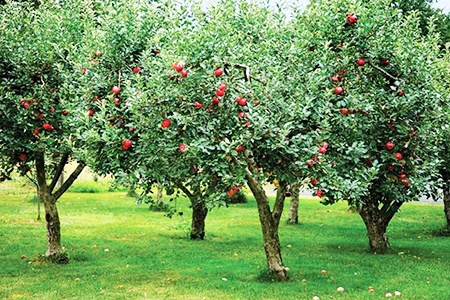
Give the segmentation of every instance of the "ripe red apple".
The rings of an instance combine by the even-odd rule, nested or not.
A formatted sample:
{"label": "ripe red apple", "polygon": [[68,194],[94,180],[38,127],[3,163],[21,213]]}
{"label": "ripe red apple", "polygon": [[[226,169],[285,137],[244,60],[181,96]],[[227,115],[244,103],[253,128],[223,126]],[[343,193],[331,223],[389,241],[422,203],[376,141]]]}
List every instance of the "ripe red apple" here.
{"label": "ripe red apple", "polygon": [[141,69],[138,65],[137,67],[135,67],[133,68],[133,72],[137,74],[138,73],[140,73]]}
{"label": "ripe red apple", "polygon": [[321,143],[323,148],[327,149],[329,145],[327,142],[323,142]]}
{"label": "ripe red apple", "polygon": [[95,112],[94,109],[89,109],[88,111],[88,115],[91,116],[93,116]]}
{"label": "ripe red apple", "polygon": [[323,191],[319,189],[319,190],[316,191],[316,196],[318,197],[322,197],[323,195]]}
{"label": "ripe red apple", "polygon": [[53,107],[52,107],[49,109],[51,113],[54,113],[55,112],[55,108]]}
{"label": "ripe red apple", "polygon": [[404,179],[403,178],[402,183],[404,186],[408,186],[410,184],[410,180],[408,179]]}
{"label": "ripe red apple", "polygon": [[236,147],[235,150],[235,151],[239,153],[244,151],[244,147],[241,145],[240,145]]}
{"label": "ripe red apple", "polygon": [[100,50],[96,50],[94,54],[96,57],[101,57],[102,56],[102,52]]}
{"label": "ripe red apple", "polygon": [[39,131],[37,127],[35,127],[33,133],[34,137],[35,136],[39,135]]}
{"label": "ripe red apple", "polygon": [[216,90],[216,95],[219,97],[223,97],[225,93],[224,91],[219,89],[220,90]]}
{"label": "ripe red apple", "polygon": [[219,89],[225,92],[227,88],[227,87],[225,83],[220,83],[219,85]]}
{"label": "ripe red apple", "polygon": [[311,183],[314,187],[316,184],[317,186],[318,180],[317,178],[313,178],[312,180],[311,178]]}
{"label": "ripe red apple", "polygon": [[348,23],[352,24],[356,24],[358,20],[358,17],[353,13],[349,13],[347,19],[348,19]]}
{"label": "ripe red apple", "polygon": [[181,62],[176,63],[172,64],[172,67],[175,71],[180,72],[183,70],[184,66]]}
{"label": "ripe red apple", "polygon": [[179,145],[179,151],[181,152],[185,152],[187,147],[185,147],[187,146],[183,143]]}
{"label": "ripe red apple", "polygon": [[120,103],[121,102],[119,98],[115,98],[114,97],[113,102],[115,105],[119,105]]}
{"label": "ripe red apple", "polygon": [[194,107],[198,109],[201,109],[203,107],[202,103],[198,102],[200,101],[195,101],[194,103]]}
{"label": "ripe red apple", "polygon": [[394,155],[397,160],[402,160],[402,154],[400,152],[396,152]]}
{"label": "ripe red apple", "polygon": [[318,153],[323,154],[325,154],[327,151],[328,150],[324,147],[320,147],[318,150]]}
{"label": "ripe red apple", "polygon": [[223,70],[222,68],[218,68],[214,71],[214,75],[217,77],[219,77],[223,75]]}
{"label": "ripe red apple", "polygon": [[403,173],[402,172],[399,176],[400,179],[405,179],[406,177],[407,176]]}
{"label": "ripe red apple", "polygon": [[54,93],[55,90],[52,88],[53,89],[49,89],[49,91],[50,93]]}
{"label": "ripe red apple", "polygon": [[312,168],[314,164],[315,163],[311,160],[307,162],[308,167],[311,168]]}
{"label": "ripe red apple", "polygon": [[356,60],[356,64],[359,66],[364,66],[365,64],[365,60],[363,58],[359,58]]}
{"label": "ripe red apple", "polygon": [[183,70],[180,72],[181,76],[181,77],[186,78],[188,75],[188,71],[187,70]]}
{"label": "ripe red apple", "polygon": [[43,126],[44,130],[51,131],[54,129],[52,125],[48,123],[45,123],[41,126]]}
{"label": "ripe red apple", "polygon": [[233,196],[234,198],[235,191],[234,190],[230,188],[230,189],[227,190],[227,193],[228,197],[232,198]]}
{"label": "ripe red apple", "polygon": [[401,91],[398,91],[397,95],[401,97],[402,96],[404,95],[404,90],[399,90]]}
{"label": "ripe red apple", "polygon": [[247,104],[247,100],[244,98],[238,97],[236,100],[239,106],[246,106]]}
{"label": "ripe red apple", "polygon": [[113,86],[111,90],[113,94],[117,94],[116,95],[120,93],[120,88],[117,86]]}
{"label": "ripe red apple", "polygon": [[29,109],[30,103],[29,102],[25,102],[22,104],[23,108],[27,109],[28,107]]}
{"label": "ripe red apple", "polygon": [[122,144],[122,149],[123,151],[127,151],[130,147],[131,149],[132,144],[132,141],[128,139],[125,139]]}
{"label": "ripe red apple", "polygon": [[390,141],[388,141],[387,143],[386,141],[385,148],[389,151],[393,149],[395,145]]}
{"label": "ripe red apple", "polygon": [[343,93],[344,91],[343,87],[339,86],[337,87],[335,87],[334,92],[335,94],[339,95]]}
{"label": "ripe red apple", "polygon": [[68,116],[68,112],[65,108],[62,112],[62,115],[66,116],[67,114]]}
{"label": "ripe red apple", "polygon": [[336,76],[332,76],[331,79],[332,82],[339,82],[340,81],[340,77]]}
{"label": "ripe red apple", "polygon": [[394,166],[390,165],[387,166],[388,171],[392,171],[390,172],[394,171]]}
{"label": "ripe red apple", "polygon": [[26,161],[27,159],[27,154],[25,153],[21,153],[18,157],[20,161]]}
{"label": "ripe red apple", "polygon": [[245,116],[245,112],[240,111],[238,114],[238,118],[243,118]]}
{"label": "ripe red apple", "polygon": [[212,104],[214,105],[218,105],[220,101],[218,98],[214,97],[212,100]]}
{"label": "ripe red apple", "polygon": [[240,189],[240,187],[235,185],[232,187],[233,191],[238,192]]}
{"label": "ripe red apple", "polygon": [[340,111],[340,113],[344,115],[348,115],[349,113],[349,112],[347,108],[341,108]]}
{"label": "ripe red apple", "polygon": [[85,75],[87,72],[87,68],[82,68],[81,71],[82,75]]}
{"label": "ripe red apple", "polygon": [[162,121],[161,126],[164,128],[169,128],[171,125],[171,121],[168,119],[166,119]]}

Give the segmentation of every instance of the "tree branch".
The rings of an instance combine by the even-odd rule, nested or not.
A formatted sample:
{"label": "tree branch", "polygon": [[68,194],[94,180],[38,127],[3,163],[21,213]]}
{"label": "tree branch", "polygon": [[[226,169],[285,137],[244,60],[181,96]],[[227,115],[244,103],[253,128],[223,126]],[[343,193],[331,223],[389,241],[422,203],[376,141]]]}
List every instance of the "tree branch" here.
{"label": "tree branch", "polygon": [[43,190],[47,189],[46,177],[45,168],[45,160],[43,154],[37,154],[35,161],[36,169],[37,184],[38,188],[41,191],[45,191]]}
{"label": "tree branch", "polygon": [[67,190],[73,183],[77,178],[79,175],[83,170],[86,165],[85,163],[79,163],[77,167],[72,173],[69,177],[55,193],[54,196],[54,201],[56,202]]}
{"label": "tree branch", "polygon": [[194,196],[185,186],[181,184],[177,184],[176,186],[190,199],[193,199],[194,197]]}
{"label": "tree branch", "polygon": [[[385,212],[381,217],[383,218],[383,222],[384,224],[388,224],[391,220],[395,214],[399,209],[403,203],[404,202],[398,201],[394,201],[389,207],[389,208],[385,210]],[[383,207],[382,210],[384,207],[383,205]]]}
{"label": "tree branch", "polygon": [[400,80],[396,77],[392,75],[383,69],[375,65],[370,62],[368,62],[369,65],[375,69],[382,73],[386,76],[394,80],[398,81]]}
{"label": "tree branch", "polygon": [[285,199],[285,193],[286,187],[285,185],[281,186],[281,184],[277,189],[276,199],[274,205],[272,215],[272,216],[277,228],[279,225],[280,220],[283,212]]}
{"label": "tree branch", "polygon": [[65,153],[62,157],[56,169],[56,171],[53,179],[52,180],[51,184],[49,185],[49,189],[52,194],[54,188],[64,169],[64,168],[68,161],[69,157],[69,153]]}

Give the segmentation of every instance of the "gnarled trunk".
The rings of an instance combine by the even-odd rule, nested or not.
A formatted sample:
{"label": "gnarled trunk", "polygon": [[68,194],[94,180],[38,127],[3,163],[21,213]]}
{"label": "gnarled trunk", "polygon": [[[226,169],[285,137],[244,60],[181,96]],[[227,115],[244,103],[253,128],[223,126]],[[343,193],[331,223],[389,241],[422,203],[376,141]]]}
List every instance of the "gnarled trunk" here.
{"label": "gnarled trunk", "polygon": [[205,236],[205,221],[208,211],[205,203],[203,199],[200,199],[192,201],[192,221],[191,226],[190,239],[195,240],[204,240]]}
{"label": "gnarled trunk", "polygon": [[44,205],[45,211],[45,217],[47,225],[47,246],[46,257],[50,258],[59,256],[62,252],[61,239],[60,220],[56,204],[56,202],[51,195],[47,195],[43,194],[42,197]]}
{"label": "gnarled trunk", "polygon": [[298,224],[299,222],[298,218],[299,198],[299,188],[297,184],[298,183],[294,183],[292,184],[291,185],[291,198],[290,203],[288,220],[288,224]]}
{"label": "gnarled trunk", "polygon": [[446,228],[450,230],[450,187],[447,185],[450,185],[446,183],[444,189],[443,193],[444,193],[443,197],[444,207],[444,212],[446,220]]}
{"label": "gnarled trunk", "polygon": [[363,205],[359,212],[360,215],[363,220],[366,227],[369,240],[369,245],[371,249],[374,253],[383,253],[387,251],[390,246],[386,233],[388,225],[392,218],[398,210],[402,204],[402,202],[393,201],[393,202],[383,204],[383,205],[380,209],[378,206],[379,201],[366,200]]}
{"label": "gnarled trunk", "polygon": [[269,270],[276,280],[281,281],[286,281],[289,279],[286,266],[284,268],[281,252],[280,240],[278,233],[279,222],[281,217],[285,199],[284,192],[277,188],[277,199],[276,199],[273,212],[271,210],[267,196],[260,182],[250,175],[248,173],[247,178],[247,182],[256,200],[263,237],[264,246],[268,267]]}

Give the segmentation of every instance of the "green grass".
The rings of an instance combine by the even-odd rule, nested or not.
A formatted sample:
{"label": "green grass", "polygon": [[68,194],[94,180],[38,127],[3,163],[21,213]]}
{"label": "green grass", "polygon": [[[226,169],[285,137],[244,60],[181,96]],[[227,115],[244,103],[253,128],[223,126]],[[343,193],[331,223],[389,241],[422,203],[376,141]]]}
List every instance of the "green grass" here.
{"label": "green grass", "polygon": [[[59,207],[62,225],[63,244],[67,247],[71,260],[68,265],[57,265],[29,262],[45,251],[46,240],[45,223],[35,221],[36,205],[14,194],[0,195],[0,299],[246,299],[311,299],[316,295],[322,299],[384,299],[385,292],[402,291],[402,299],[447,299],[449,294],[450,276],[448,269],[450,262],[450,238],[433,235],[444,225],[442,205],[408,203],[390,224],[389,231],[393,252],[385,255],[372,255],[367,250],[368,244],[364,227],[359,215],[349,212],[344,202],[331,207],[321,206],[316,199],[302,199],[300,206],[301,225],[292,226],[282,222],[280,232],[285,264],[290,268],[291,281],[284,283],[273,283],[259,280],[266,269],[260,228],[254,200],[250,196],[248,203],[212,210],[207,219],[207,241],[188,241],[189,217],[186,201],[177,201],[184,209],[184,217],[165,218],[163,213],[149,211],[147,205],[136,205],[133,198],[126,197],[124,192],[88,194],[69,193],[60,198]],[[340,285],[346,289],[342,294],[335,290]],[[375,293],[367,292],[368,286],[373,286]],[[321,274],[322,269],[328,270],[326,275]]]}

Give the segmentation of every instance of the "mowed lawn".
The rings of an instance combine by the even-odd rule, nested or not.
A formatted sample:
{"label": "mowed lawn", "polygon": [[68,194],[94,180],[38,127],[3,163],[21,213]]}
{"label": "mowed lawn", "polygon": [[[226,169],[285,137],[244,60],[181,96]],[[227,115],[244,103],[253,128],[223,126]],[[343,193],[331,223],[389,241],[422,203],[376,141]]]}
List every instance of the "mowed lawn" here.
{"label": "mowed lawn", "polygon": [[[385,255],[374,255],[368,252],[368,243],[364,226],[358,214],[350,212],[344,202],[334,206],[323,206],[314,198],[301,199],[300,210],[301,225],[288,225],[284,222],[279,226],[285,264],[289,267],[291,280],[285,283],[269,282],[264,274],[266,265],[255,201],[251,197],[248,203],[213,209],[207,217],[207,239],[203,241],[191,241],[187,238],[190,222],[190,215],[187,201],[178,198],[177,205],[185,214],[168,219],[162,212],[150,212],[146,204],[138,205],[123,192],[79,193],[71,192],[60,198],[59,209],[62,225],[62,242],[67,247],[71,260],[68,265],[56,265],[39,263],[33,260],[46,250],[45,222],[36,221],[36,204],[25,200],[22,194],[0,195],[0,299],[259,299],[311,299],[316,295],[321,299],[385,299],[385,293],[400,291],[403,299],[450,299],[450,238],[434,234],[445,225],[441,205],[412,203],[405,205],[388,228],[393,251]],[[344,287],[344,292],[338,292],[337,287]],[[374,290],[373,294],[368,291],[370,285]]]}

